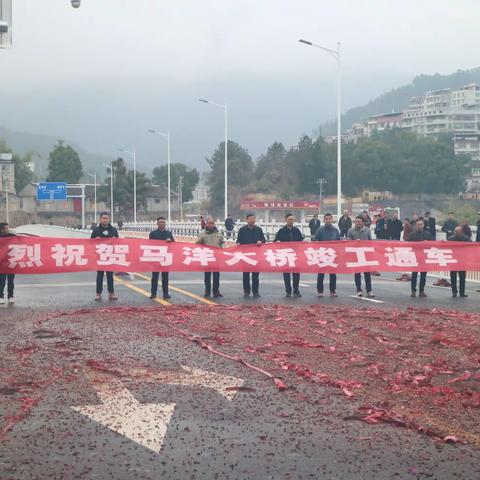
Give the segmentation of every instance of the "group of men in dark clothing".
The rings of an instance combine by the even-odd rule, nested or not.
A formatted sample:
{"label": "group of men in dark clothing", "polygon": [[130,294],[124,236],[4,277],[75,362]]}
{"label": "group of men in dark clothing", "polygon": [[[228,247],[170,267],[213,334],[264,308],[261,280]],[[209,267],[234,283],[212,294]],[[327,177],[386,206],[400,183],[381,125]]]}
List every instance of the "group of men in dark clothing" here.
{"label": "group of men in dark clothing", "polygon": [[[316,214],[309,223],[312,241],[317,242],[339,241],[343,239],[354,240],[372,240],[370,227],[371,220],[366,211],[356,217],[353,223],[347,210],[338,221],[338,230],[333,224],[333,216],[329,213],[325,214],[323,227]],[[406,219],[403,224],[398,218],[398,214],[394,212],[391,217],[380,215],[376,223],[375,230],[378,239],[383,239],[382,233],[388,232],[387,239],[400,240],[402,231],[404,232],[404,239],[413,242],[436,240],[436,220],[427,211],[423,219],[415,215],[412,221]],[[267,242],[262,229],[256,225],[256,216],[250,212],[246,217],[246,224],[238,230],[236,243],[240,245],[261,245]],[[204,220],[204,227],[197,240],[197,244],[210,246],[223,247],[224,243],[223,234],[216,228],[214,219],[210,218]],[[290,213],[285,216],[286,224],[276,232],[274,242],[299,242],[305,240],[301,230],[294,225],[295,217]],[[458,225],[451,212],[442,227],[449,241],[471,242],[471,237],[462,225]],[[91,238],[120,238],[117,229],[110,224],[110,215],[104,211],[99,218],[99,224],[92,231]],[[246,299],[252,294],[254,298],[259,298],[259,272],[243,272],[243,294]],[[98,271],[96,281],[96,300],[101,301],[104,275],[107,279],[107,288],[110,300],[116,300],[113,272]],[[283,273],[286,297],[300,297],[300,273]],[[167,230],[165,217],[157,217],[157,228],[149,233],[149,239],[168,242],[175,242],[171,231]],[[450,275],[453,297],[467,297],[465,292],[466,272],[451,271]],[[210,298],[213,285],[213,297],[220,297],[220,272],[205,272],[205,297]],[[14,274],[0,274],[0,303],[5,303],[4,290],[7,284],[7,299],[9,303],[14,303]],[[426,297],[425,291],[427,272],[411,272],[411,297],[416,297],[418,284],[418,296]],[[170,299],[169,290],[169,272],[161,272],[163,299]],[[152,272],[151,283],[151,299],[156,299],[160,272]],[[370,272],[365,272],[364,277],[367,297],[374,297]],[[337,276],[332,272],[329,276],[329,291],[331,297],[337,297],[336,288]],[[325,273],[318,273],[317,278],[317,292],[319,297],[323,297]],[[0,223],[0,237],[14,236],[10,231],[7,223]],[[355,273],[354,278],[358,296],[363,296],[360,273]],[[227,238],[231,238],[235,224],[232,219],[228,225]],[[476,241],[480,243],[480,217],[477,223]],[[407,225],[412,228],[407,233]]]}

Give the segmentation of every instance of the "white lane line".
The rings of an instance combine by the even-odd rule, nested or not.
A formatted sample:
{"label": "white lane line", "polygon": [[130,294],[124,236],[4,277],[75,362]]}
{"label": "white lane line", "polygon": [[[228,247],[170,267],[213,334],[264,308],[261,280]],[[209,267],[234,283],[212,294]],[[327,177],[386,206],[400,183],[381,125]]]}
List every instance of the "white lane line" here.
{"label": "white lane line", "polygon": [[[385,278],[383,279],[389,282],[404,283],[408,285],[410,285],[410,282],[408,281],[400,281],[393,279]],[[430,287],[434,288],[438,288],[447,290],[451,291],[451,287],[446,287],[435,285],[427,285],[426,287],[430,288]],[[465,292],[468,293],[474,293],[472,294],[479,293],[479,292],[474,290],[470,290],[466,289]],[[446,278],[444,277],[433,277],[436,278]]]}
{"label": "white lane line", "polygon": [[350,295],[350,297],[356,299],[365,301],[369,301],[375,303],[386,303],[380,300],[375,299],[366,297],[359,297],[355,295]]}
{"label": "white lane line", "polygon": [[303,283],[299,283],[299,286],[305,287],[309,287],[312,286],[304,283]]}

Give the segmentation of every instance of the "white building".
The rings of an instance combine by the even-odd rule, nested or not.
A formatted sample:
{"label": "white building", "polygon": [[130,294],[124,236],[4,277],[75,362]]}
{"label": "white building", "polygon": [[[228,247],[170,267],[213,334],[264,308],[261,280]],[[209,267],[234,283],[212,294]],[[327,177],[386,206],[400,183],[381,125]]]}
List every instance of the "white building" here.
{"label": "white building", "polygon": [[0,191],[5,192],[5,191],[14,194],[15,192],[15,171],[14,162],[11,154],[2,154],[0,151]]}
{"label": "white building", "polygon": [[194,204],[199,205],[209,200],[209,189],[206,185],[198,184],[192,193],[192,198],[191,203]]}
{"label": "white building", "polygon": [[470,84],[458,90],[447,89],[433,92],[427,92],[423,95],[411,99],[408,109],[403,112],[403,118],[402,127],[426,136],[434,136],[446,132],[462,135],[468,135],[480,133],[480,87],[475,84]]}

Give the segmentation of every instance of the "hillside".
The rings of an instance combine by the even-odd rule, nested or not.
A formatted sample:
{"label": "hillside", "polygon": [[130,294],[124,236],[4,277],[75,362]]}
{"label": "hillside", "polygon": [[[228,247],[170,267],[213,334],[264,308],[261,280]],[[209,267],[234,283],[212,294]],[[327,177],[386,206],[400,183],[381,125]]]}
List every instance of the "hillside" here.
{"label": "hillside", "polygon": [[[452,74],[446,75],[437,74],[433,75],[418,75],[410,84],[394,89],[375,98],[365,105],[348,110],[342,117],[342,131],[344,132],[352,126],[352,124],[359,122],[367,116],[395,111],[401,111],[407,107],[411,97],[419,95],[427,91],[438,90],[446,88],[458,88],[470,83],[480,83],[480,67],[468,70],[460,70]],[[320,126],[320,131],[322,135],[336,135],[336,121],[332,120]]]}
{"label": "hillside", "polygon": [[[4,139],[14,152],[23,155],[28,152],[33,151],[37,154],[34,158],[36,174],[40,179],[46,176],[48,164],[49,153],[57,142],[58,138],[48,136],[44,135],[13,131],[0,127],[0,138]],[[65,142],[73,147],[78,153],[82,162],[85,172],[95,172],[101,176],[105,175],[105,169],[101,163],[110,163],[110,157],[95,154],[88,152],[77,144],[66,139]]]}

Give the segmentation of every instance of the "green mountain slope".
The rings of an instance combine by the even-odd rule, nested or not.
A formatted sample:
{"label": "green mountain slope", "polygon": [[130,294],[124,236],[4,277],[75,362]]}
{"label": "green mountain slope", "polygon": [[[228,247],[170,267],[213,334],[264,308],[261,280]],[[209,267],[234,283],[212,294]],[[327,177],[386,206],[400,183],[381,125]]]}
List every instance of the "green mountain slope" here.
{"label": "green mountain slope", "polygon": [[[0,127],[0,138],[4,139],[14,152],[23,155],[28,152],[33,151],[37,154],[34,158],[36,174],[41,179],[47,175],[48,159],[49,153],[57,142],[59,138],[51,137],[45,135],[14,131]],[[104,163],[110,163],[110,157],[102,155],[95,154],[88,152],[74,142],[65,140],[65,143],[69,144],[78,152],[84,168],[85,172],[95,172],[103,177],[105,174],[105,168],[101,165]]]}
{"label": "green mountain slope", "polygon": [[[367,116],[385,113],[389,113],[393,111],[401,111],[407,107],[411,97],[420,95],[427,91],[432,91],[447,88],[458,88],[470,83],[476,83],[480,84],[480,67],[468,70],[458,70],[457,72],[447,75],[436,74],[434,75],[419,75],[409,84],[392,90],[377,97],[364,106],[356,107],[347,111],[342,117],[342,131],[345,132],[355,123],[362,121]],[[323,135],[336,135],[336,121],[334,120],[320,126],[320,133]]]}

